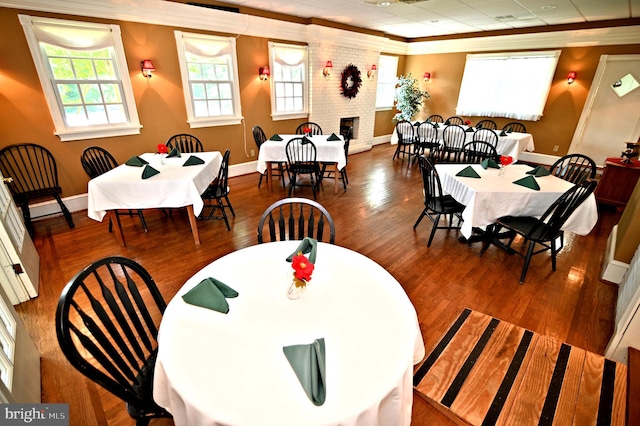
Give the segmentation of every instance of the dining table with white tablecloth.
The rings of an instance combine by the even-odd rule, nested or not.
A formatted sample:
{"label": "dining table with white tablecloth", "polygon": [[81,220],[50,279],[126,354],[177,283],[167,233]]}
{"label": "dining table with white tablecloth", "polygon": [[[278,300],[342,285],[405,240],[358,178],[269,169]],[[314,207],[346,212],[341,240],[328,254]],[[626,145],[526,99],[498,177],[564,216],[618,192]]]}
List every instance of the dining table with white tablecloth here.
{"label": "dining table with white tablecloth", "polygon": [[[168,304],[159,328],[158,349],[153,388],[154,400],[172,414],[176,425],[276,425],[280,426],[347,425],[410,425],[413,395],[413,366],[423,359],[425,350],[415,309],[402,287],[389,272],[364,255],[340,246],[319,242],[311,279],[298,299],[292,300],[286,295],[292,283],[293,266],[285,259],[300,248],[300,241],[281,241],[255,245],[235,251],[210,263],[187,280]],[[323,338],[325,352],[324,401],[318,405],[308,396],[284,353],[284,347],[309,344]],[[234,290],[238,297],[228,298],[228,313],[187,303],[183,297],[211,278]]]}
{"label": "dining table with white tablecloth", "polygon": [[[116,235],[124,247],[124,240],[115,211],[121,209],[131,209],[170,208],[187,207],[194,240],[199,245],[199,240],[195,218],[199,215],[205,204],[200,196],[217,176],[223,158],[219,151],[212,152],[182,153],[177,156],[167,158],[167,154],[149,153],[141,154],[138,158],[144,160],[151,169],[160,172],[148,178],[142,178],[147,165],[135,166],[124,164],[90,180],[88,184],[88,217],[101,222],[108,212],[115,226]],[[202,164],[185,165],[193,155],[194,159],[202,160]]]}
{"label": "dining table with white tablecloth", "polygon": [[[286,148],[287,142],[294,138],[300,138],[305,137],[312,141],[316,148],[316,161],[324,163],[332,163],[334,166],[334,176],[339,176],[339,170],[346,166],[346,158],[344,150],[344,145],[345,141],[343,136],[335,134],[325,135],[312,135],[308,136],[297,134],[282,134],[278,135],[281,140],[271,140],[271,138],[261,144],[258,155],[257,168],[258,172],[262,173],[267,172],[268,176],[267,182],[269,190],[272,191],[272,164],[284,162],[287,162]],[[338,179],[334,179],[334,193],[338,192]],[[333,137],[337,140],[328,140]]]}
{"label": "dining table with white tablecloth", "polygon": [[[500,176],[499,169],[493,168],[484,169],[480,164],[450,164],[442,163],[435,166],[441,182],[443,192],[449,194],[457,201],[466,206],[462,214],[463,222],[460,231],[465,238],[471,237],[473,228],[484,228],[494,223],[500,217],[509,215],[520,216],[542,216],[552,203],[575,184],[552,175],[533,177],[541,189],[537,190],[512,183],[528,176],[527,172],[535,168],[522,164],[512,164],[505,167],[504,176]],[[562,229],[581,235],[587,235],[597,223],[598,213],[595,197],[592,193],[576,210],[565,223]],[[462,170],[470,165],[481,178],[455,176]]]}
{"label": "dining table with white tablecloth", "polygon": [[[535,150],[534,140],[532,135],[528,133],[511,132],[509,133],[505,132],[503,136],[501,130],[494,130],[498,136],[498,141],[496,145],[496,150],[499,155],[510,156],[512,157],[514,161],[517,161],[521,153],[526,151],[531,152]],[[438,141],[442,140],[444,129],[448,126],[438,122],[437,137]],[[393,130],[390,142],[393,145],[398,143],[398,137],[396,129]],[[473,140],[473,132],[466,132],[466,138],[465,142],[469,142]],[[466,130],[469,126],[463,125],[462,128]],[[415,128],[417,122],[412,122]]]}

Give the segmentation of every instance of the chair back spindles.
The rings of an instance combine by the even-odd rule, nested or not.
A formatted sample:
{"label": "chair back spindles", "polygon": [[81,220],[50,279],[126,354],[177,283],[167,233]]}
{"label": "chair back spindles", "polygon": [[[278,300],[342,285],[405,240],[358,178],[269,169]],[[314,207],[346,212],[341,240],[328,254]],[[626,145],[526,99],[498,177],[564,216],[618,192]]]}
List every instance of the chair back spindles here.
{"label": "chair back spindles", "polygon": [[551,166],[550,173],[562,179],[578,185],[588,179],[594,179],[597,171],[597,167],[594,161],[588,156],[581,154],[569,154],[560,158]]}
{"label": "chair back spindles", "polygon": [[167,148],[170,150],[176,148],[182,153],[188,153],[203,152],[204,150],[202,143],[198,138],[193,135],[187,134],[177,134],[170,137],[166,143]]}
{"label": "chair back spindles", "polygon": [[315,201],[304,198],[287,198],[274,203],[266,209],[260,219],[258,227],[258,243],[264,243],[263,234],[266,226],[271,241],[301,240],[307,237],[314,238],[319,241],[323,241],[326,227],[329,231],[329,243],[335,244],[335,228],[332,217],[324,207]]}

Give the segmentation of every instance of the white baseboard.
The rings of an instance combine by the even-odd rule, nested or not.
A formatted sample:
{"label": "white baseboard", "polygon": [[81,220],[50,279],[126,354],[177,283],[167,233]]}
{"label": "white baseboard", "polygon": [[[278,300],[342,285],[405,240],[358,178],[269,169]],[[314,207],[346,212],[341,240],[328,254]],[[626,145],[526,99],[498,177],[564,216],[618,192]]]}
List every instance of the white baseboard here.
{"label": "white baseboard", "polygon": [[518,160],[549,166],[550,166],[561,157],[558,156],[524,151],[519,154]]}
{"label": "white baseboard", "polygon": [[618,225],[615,224],[607,241],[607,246],[605,252],[601,269],[602,268],[601,279],[612,283],[619,284],[621,283],[624,276],[630,265],[623,262],[618,261],[613,258],[616,244]]}

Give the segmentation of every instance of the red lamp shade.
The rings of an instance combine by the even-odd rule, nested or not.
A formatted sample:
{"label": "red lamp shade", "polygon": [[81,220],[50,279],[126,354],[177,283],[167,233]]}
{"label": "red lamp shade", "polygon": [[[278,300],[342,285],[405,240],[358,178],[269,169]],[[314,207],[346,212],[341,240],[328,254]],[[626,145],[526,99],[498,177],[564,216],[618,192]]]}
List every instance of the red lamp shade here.
{"label": "red lamp shade", "polygon": [[268,67],[268,66],[264,65],[266,66],[259,68],[259,76],[261,80],[267,80],[269,75],[270,75],[270,71]]}
{"label": "red lamp shade", "polygon": [[326,68],[331,68],[333,67],[332,62],[333,61],[327,61],[325,67]]}
{"label": "red lamp shade", "polygon": [[567,78],[568,84],[572,84],[575,80],[577,76],[577,73],[572,71],[573,72],[569,72],[569,75],[568,73]]}
{"label": "red lamp shade", "polygon": [[325,78],[326,79],[328,80],[329,79],[331,74],[331,70],[329,70],[333,67],[332,62],[333,61],[327,61],[323,70],[323,74]]}
{"label": "red lamp shade", "polygon": [[431,75],[431,73],[429,72],[425,72],[423,76],[424,81],[426,82],[430,81]]}
{"label": "red lamp shade", "polygon": [[152,72],[156,70],[151,60],[142,60],[140,64],[143,76],[147,78],[151,78],[152,76]]}
{"label": "red lamp shade", "polygon": [[367,73],[367,75],[370,80],[373,80],[375,77],[375,72],[377,71],[377,67],[376,64],[373,64],[370,69]]}

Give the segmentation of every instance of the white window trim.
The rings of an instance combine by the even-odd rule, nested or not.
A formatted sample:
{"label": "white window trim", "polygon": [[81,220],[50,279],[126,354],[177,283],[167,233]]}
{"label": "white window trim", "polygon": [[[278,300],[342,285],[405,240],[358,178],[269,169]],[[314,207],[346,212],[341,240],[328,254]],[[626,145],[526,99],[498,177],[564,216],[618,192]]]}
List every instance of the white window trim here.
{"label": "white window trim", "polygon": [[[26,15],[18,15],[23,28],[36,69],[55,127],[54,133],[63,141],[68,141],[140,134],[141,125],[138,116],[123,45],[119,26],[76,21],[45,18]],[[33,22],[52,22],[72,26],[81,26],[97,28],[110,28],[116,59],[117,72],[121,82],[123,93],[129,119],[129,123],[120,125],[116,124],[105,126],[96,125],[84,127],[67,127],[59,105],[57,101],[55,91],[40,49],[39,42],[33,29]]]}
{"label": "white window trim", "polygon": [[272,71],[274,69],[273,52],[273,48],[278,46],[299,48],[305,50],[305,61],[304,59],[305,72],[303,75],[303,111],[295,112],[276,112],[276,101],[275,96],[274,79],[270,77],[270,88],[271,116],[273,121],[307,118],[309,117],[309,69],[308,46],[304,45],[268,42],[269,56],[269,66]]}
{"label": "white window trim", "polygon": [[[389,105],[376,106],[376,111],[383,111],[390,110],[394,109],[395,105],[395,95],[391,100],[391,104]],[[382,55],[381,53],[380,57],[392,58],[395,63],[395,79],[397,82],[397,74],[399,59],[397,56],[391,55]],[[378,79],[376,82],[376,94],[377,92],[377,88],[380,83],[379,79],[380,73],[380,69],[378,71]],[[391,84],[391,82],[382,82],[382,84]],[[378,68],[380,68],[380,60],[379,58],[379,63]],[[377,104],[377,98],[376,101]]]}
{"label": "white window trim", "polygon": [[[187,121],[191,128],[198,128],[218,126],[235,125],[241,124],[243,119],[241,108],[236,46],[236,39],[233,37],[223,37],[184,32],[176,30],[174,32],[178,54],[179,63],[187,113]],[[226,116],[218,117],[196,117],[193,108],[193,100],[191,94],[189,77],[185,54],[185,46],[183,41],[185,36],[188,38],[200,38],[206,40],[218,39],[230,42],[232,47],[232,82],[234,113],[233,117]]]}

